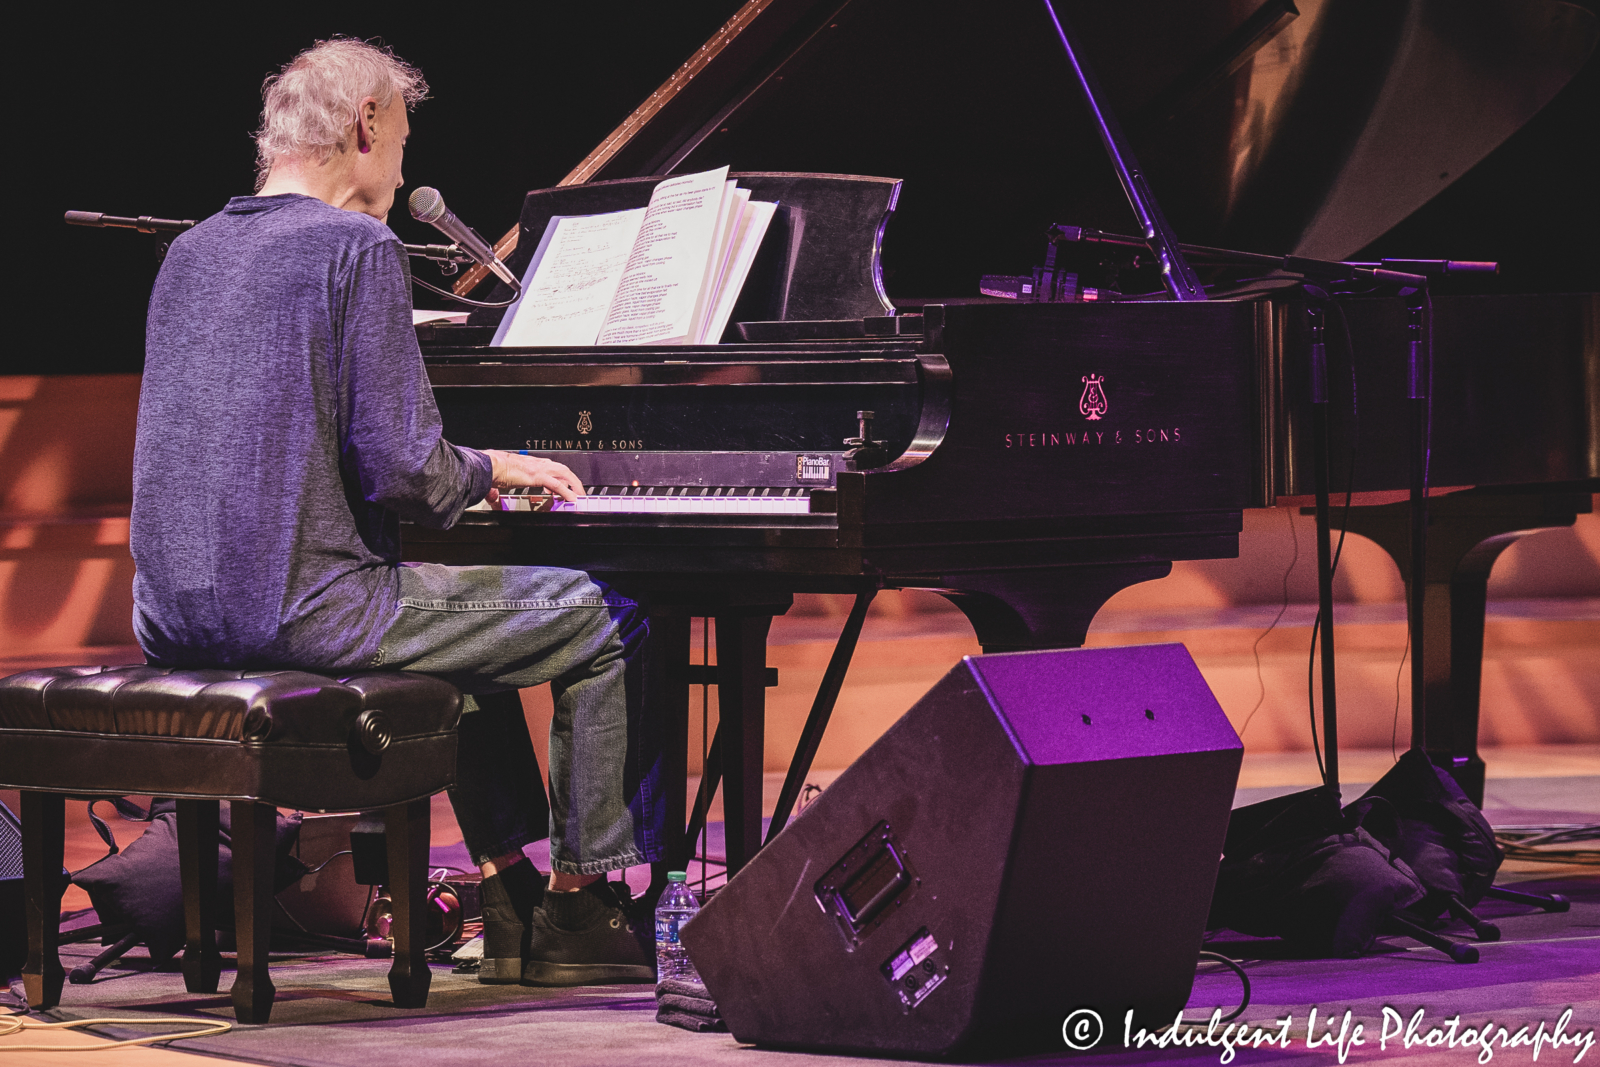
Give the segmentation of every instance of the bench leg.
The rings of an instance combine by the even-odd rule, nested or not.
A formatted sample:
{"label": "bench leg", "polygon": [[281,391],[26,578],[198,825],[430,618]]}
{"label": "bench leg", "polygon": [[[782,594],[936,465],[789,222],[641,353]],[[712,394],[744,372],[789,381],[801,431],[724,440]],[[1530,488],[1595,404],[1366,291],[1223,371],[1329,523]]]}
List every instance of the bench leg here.
{"label": "bench leg", "polygon": [[424,1007],[432,977],[425,955],[427,944],[427,865],[430,835],[430,800],[425,798],[385,809],[385,833],[387,852],[389,888],[393,911],[391,934],[394,944],[393,963],[389,972],[389,983],[396,1007]]}
{"label": "bench leg", "polygon": [[59,960],[60,880],[64,846],[64,795],[23,790],[21,797],[21,826],[23,850],[25,913],[27,929],[28,951],[22,974],[28,1005],[34,1009],[48,1009],[59,1004],[65,975]]}
{"label": "bench leg", "polygon": [[219,810],[217,800],[180,800],[176,802],[176,818],[185,919],[186,941],[182,963],[186,991],[194,993],[214,993],[219,989],[220,955],[216,946],[219,825]]}
{"label": "bench leg", "polygon": [[273,910],[273,890],[276,843],[276,810],[272,805],[250,801],[232,801],[231,810],[232,868],[234,883],[234,907],[237,944],[236,977],[230,994],[239,1023],[265,1024],[269,1019],[276,990],[267,971]]}

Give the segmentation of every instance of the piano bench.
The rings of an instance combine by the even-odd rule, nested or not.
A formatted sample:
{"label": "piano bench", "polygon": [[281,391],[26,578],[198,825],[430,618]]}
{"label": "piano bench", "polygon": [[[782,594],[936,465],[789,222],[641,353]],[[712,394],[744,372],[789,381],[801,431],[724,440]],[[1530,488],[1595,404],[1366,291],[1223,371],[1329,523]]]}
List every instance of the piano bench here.
{"label": "piano bench", "polygon": [[0,787],[20,789],[28,953],[23,975],[29,1005],[38,1010],[59,1004],[64,975],[57,953],[66,796],[150,795],[175,798],[186,933],[182,970],[188,992],[217,992],[221,961],[215,945],[219,801],[230,801],[237,965],[232,995],[238,1022],[267,1023],[275,993],[266,966],[273,912],[276,809],[384,812],[395,953],[388,980],[397,1007],[422,1007],[431,980],[425,956],[429,797],[453,785],[461,695],[451,684],[426,675],[372,671],[337,679],[307,672],[84,666],[32,670],[0,680]]}

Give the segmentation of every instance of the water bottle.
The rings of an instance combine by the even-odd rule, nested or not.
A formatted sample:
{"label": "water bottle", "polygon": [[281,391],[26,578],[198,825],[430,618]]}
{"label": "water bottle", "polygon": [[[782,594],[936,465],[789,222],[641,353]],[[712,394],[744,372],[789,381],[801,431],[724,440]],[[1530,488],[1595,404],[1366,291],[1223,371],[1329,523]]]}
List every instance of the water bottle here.
{"label": "water bottle", "polygon": [[668,874],[668,887],[661,897],[655,911],[655,919],[658,983],[670,979],[678,979],[695,982],[701,981],[679,938],[679,927],[698,913],[699,903],[694,893],[687,884],[687,872],[675,871]]}

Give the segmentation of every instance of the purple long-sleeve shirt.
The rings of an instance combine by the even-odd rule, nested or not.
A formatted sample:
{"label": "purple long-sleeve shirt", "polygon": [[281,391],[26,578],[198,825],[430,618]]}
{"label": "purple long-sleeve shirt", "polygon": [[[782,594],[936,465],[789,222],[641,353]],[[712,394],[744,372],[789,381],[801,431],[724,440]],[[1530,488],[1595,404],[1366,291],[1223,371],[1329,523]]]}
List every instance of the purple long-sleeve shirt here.
{"label": "purple long-sleeve shirt", "polygon": [[391,230],[368,215],[337,209],[308,196],[241,197],[173,242],[150,301],[135,458],[131,546],[137,569],[134,587],[136,633],[151,660],[170,665],[353,667],[369,662],[398,601],[399,518],[446,528],[489,490],[491,469],[487,455],[446,442],[411,323],[410,276],[405,252]]}

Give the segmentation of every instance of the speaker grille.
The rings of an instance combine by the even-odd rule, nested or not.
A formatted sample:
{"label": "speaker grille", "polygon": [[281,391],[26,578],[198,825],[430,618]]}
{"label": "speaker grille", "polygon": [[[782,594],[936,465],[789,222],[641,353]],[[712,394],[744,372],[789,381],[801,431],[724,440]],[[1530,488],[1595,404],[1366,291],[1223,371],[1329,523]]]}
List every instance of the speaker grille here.
{"label": "speaker grille", "polygon": [[21,878],[23,873],[23,855],[20,831],[20,824],[17,818],[4,804],[0,802],[0,880]]}

